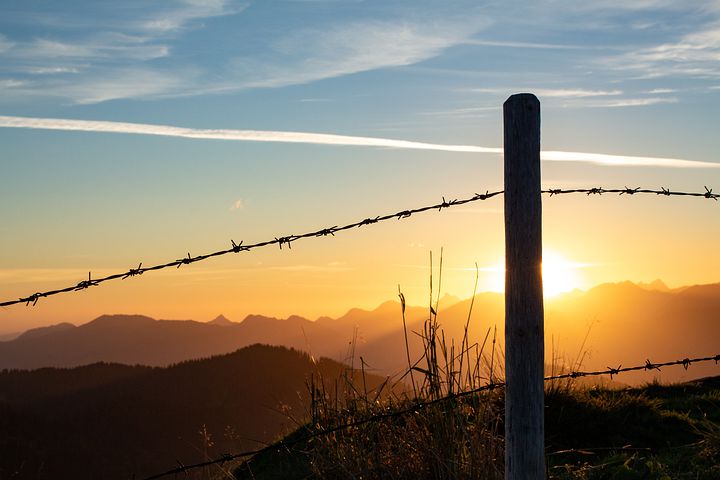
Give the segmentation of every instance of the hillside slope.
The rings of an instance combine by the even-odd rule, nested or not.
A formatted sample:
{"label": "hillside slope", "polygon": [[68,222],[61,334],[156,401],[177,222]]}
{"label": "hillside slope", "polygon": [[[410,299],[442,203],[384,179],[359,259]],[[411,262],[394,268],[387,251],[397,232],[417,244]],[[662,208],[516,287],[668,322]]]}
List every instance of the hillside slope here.
{"label": "hillside slope", "polygon": [[[69,478],[80,479],[123,479],[150,474],[176,464],[177,459],[190,463],[223,453],[257,446],[296,426],[292,419],[302,420],[308,408],[306,383],[311,375],[324,378],[330,392],[339,381],[339,392],[343,390],[342,377],[348,367],[325,358],[316,363],[306,354],[280,347],[254,345],[227,355],[180,363],[167,368],[98,364],[71,369],[43,369],[32,371],[5,371],[0,373],[0,477],[23,479]],[[365,381],[370,390],[385,380],[368,374]]]}

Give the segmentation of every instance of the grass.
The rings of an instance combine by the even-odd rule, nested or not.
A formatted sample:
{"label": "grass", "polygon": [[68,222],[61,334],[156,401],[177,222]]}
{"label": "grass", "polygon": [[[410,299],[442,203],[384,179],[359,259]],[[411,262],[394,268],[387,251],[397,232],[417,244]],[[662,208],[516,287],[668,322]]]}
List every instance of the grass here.
{"label": "grass", "polygon": [[593,389],[546,397],[546,441],[550,478],[565,479],[720,479],[720,393],[718,377],[684,384],[663,386],[656,384],[624,390]]}
{"label": "grass", "polygon": [[[655,384],[630,389],[580,388],[546,393],[546,454],[548,478],[565,480],[636,479],[660,480],[673,479],[707,480],[720,478],[720,382],[718,377],[684,384],[664,386]],[[255,457],[236,472],[236,478],[276,479],[329,479],[333,478],[362,479],[381,478],[394,479],[443,478],[451,479],[503,479],[502,390],[496,390],[436,404],[412,414],[392,417],[314,439],[291,449]],[[389,406],[354,405],[338,411],[329,410],[292,435],[301,436],[376,413],[402,409],[407,405],[396,401]]]}
{"label": "grass", "polygon": [[[504,472],[504,393],[502,388],[459,397],[453,396],[503,379],[497,366],[502,355],[489,329],[482,342],[471,345],[466,334],[459,345],[446,339],[437,319],[438,299],[432,300],[432,276],[429,314],[421,333],[425,353],[413,363],[406,344],[408,369],[394,389],[386,384],[369,392],[351,369],[343,385],[330,388],[319,378],[309,383],[310,401],[309,421],[291,435],[290,439],[323,432],[376,415],[383,415],[382,419],[316,437],[280,451],[268,451],[245,462],[234,473],[238,479],[449,479],[502,479]],[[547,478],[562,480],[657,480],[680,479],[707,480],[720,478],[720,377],[676,385],[649,384],[643,387],[619,389],[606,386],[579,385],[571,379],[546,383],[545,407]],[[429,406],[403,414],[418,402],[431,402]],[[584,357],[580,356],[571,364],[577,371]],[[404,324],[405,297],[400,293]]]}

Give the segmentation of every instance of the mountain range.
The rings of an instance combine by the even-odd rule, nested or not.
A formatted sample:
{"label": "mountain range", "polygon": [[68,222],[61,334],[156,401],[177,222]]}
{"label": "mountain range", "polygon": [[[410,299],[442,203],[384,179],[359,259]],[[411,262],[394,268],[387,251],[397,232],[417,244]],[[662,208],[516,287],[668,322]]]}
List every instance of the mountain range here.
{"label": "mountain range", "polygon": [[[139,315],[105,315],[78,327],[67,323],[30,330],[11,341],[0,342],[0,369],[30,369],[44,367],[71,367],[103,361],[133,365],[164,366],[185,360],[226,353],[257,343],[285,346],[352,364],[361,361],[367,370],[382,375],[395,375],[408,368],[401,304],[390,301],[371,311],[352,309],[339,318],[322,317],[314,321],[297,316],[280,319],[251,314],[238,323],[221,316],[210,322],[158,320]],[[624,282],[598,286],[586,292],[576,291],[545,301],[546,356],[549,362],[575,364],[580,358],[584,369],[604,369],[608,366],[644,364],[646,359],[658,362],[720,353],[720,284],[700,285],[670,290],[661,282],[642,284]],[[467,320],[470,344],[485,345],[485,357],[491,353],[493,335],[496,339],[495,351],[500,359],[504,325],[504,301],[502,293],[482,293],[468,300],[443,299],[437,309],[437,320],[445,334],[447,345],[460,345]],[[407,306],[405,311],[410,357],[414,360],[422,357],[423,345],[419,333],[429,315],[429,308]],[[686,372],[681,368],[653,373],[665,380],[681,380],[705,374],[718,374],[713,365],[699,365]],[[629,379],[642,377],[630,375]]]}

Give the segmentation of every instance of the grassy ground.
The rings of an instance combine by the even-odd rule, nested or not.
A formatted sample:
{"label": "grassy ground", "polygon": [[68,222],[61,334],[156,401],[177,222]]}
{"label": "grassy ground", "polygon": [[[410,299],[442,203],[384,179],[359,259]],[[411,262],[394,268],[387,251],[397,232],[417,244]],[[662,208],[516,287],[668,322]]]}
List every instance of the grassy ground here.
{"label": "grassy ground", "polygon": [[[679,479],[707,480],[720,478],[720,376],[683,384],[666,386],[652,384],[644,387],[619,390],[600,388],[576,388],[570,385],[549,385],[546,394],[546,442],[548,479],[610,479],[617,480],[648,479],[652,480]],[[502,408],[503,403],[502,390],[433,405],[411,414],[392,417],[297,445],[289,450],[257,456],[237,470],[236,478],[274,479],[329,478],[367,479],[376,478],[401,479],[499,479],[503,477]],[[300,436],[378,412],[382,407],[360,402],[337,411],[328,409],[316,415],[315,421],[294,434]],[[392,408],[401,409],[404,404],[397,402]]]}
{"label": "grassy ground", "polygon": [[548,465],[550,479],[720,479],[720,376],[688,383],[668,386],[653,384],[644,387],[624,390],[588,390],[584,391],[562,390],[550,393],[546,400],[546,410]]}

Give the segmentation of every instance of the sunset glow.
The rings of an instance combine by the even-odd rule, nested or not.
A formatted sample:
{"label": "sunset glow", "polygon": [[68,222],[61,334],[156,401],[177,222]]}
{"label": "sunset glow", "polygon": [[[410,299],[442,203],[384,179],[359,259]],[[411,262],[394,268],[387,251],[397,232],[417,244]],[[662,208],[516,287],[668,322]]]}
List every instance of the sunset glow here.
{"label": "sunset glow", "polygon": [[543,278],[543,291],[545,297],[552,297],[562,293],[568,292],[581,287],[580,276],[578,270],[587,265],[571,262],[559,253],[552,251],[545,251],[543,254],[543,266],[542,270]]}
{"label": "sunset glow", "polygon": [[[546,298],[550,298],[582,287],[583,285],[581,276],[579,272],[580,269],[590,266],[589,264],[573,262],[569,260],[561,254],[551,250],[548,250],[543,253],[543,293]],[[505,286],[505,271],[503,262],[499,262],[494,266],[481,269],[491,277],[489,281],[491,285],[490,290],[497,292],[504,292]]]}

